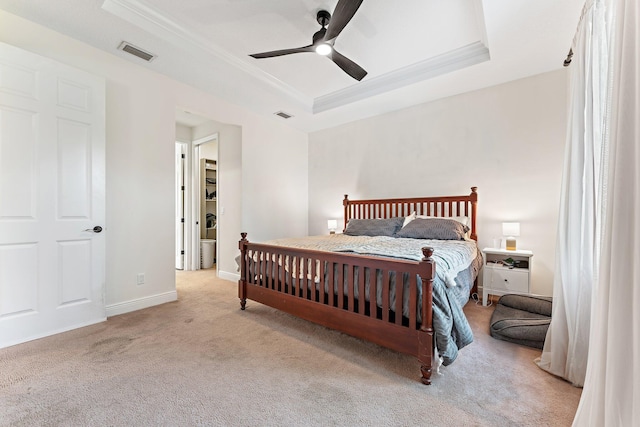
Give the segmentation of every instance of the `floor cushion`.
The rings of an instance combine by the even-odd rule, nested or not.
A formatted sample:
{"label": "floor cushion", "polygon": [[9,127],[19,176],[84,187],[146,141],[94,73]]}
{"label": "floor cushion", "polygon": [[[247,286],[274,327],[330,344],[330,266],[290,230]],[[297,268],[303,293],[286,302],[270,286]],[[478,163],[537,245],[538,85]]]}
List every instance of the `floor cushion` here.
{"label": "floor cushion", "polygon": [[548,297],[531,296],[511,294],[501,296],[491,317],[490,326],[491,337],[531,347],[542,349],[551,319],[552,299]]}

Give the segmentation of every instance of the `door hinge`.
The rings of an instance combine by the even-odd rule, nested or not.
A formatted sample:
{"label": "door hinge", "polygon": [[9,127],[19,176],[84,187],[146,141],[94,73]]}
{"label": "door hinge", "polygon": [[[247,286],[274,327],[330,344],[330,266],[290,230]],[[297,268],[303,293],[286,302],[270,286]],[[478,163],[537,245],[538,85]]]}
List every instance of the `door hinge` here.
{"label": "door hinge", "polygon": [[181,186],[181,190],[184,191],[185,191],[185,186]]}
{"label": "door hinge", "polygon": [[185,221],[185,219],[183,218],[181,218],[181,223],[184,223]]}
{"label": "door hinge", "polygon": [[185,254],[185,251],[183,250],[181,250],[180,254],[183,255]]}
{"label": "door hinge", "polygon": [[185,159],[185,154],[181,154],[181,158],[184,159]]}

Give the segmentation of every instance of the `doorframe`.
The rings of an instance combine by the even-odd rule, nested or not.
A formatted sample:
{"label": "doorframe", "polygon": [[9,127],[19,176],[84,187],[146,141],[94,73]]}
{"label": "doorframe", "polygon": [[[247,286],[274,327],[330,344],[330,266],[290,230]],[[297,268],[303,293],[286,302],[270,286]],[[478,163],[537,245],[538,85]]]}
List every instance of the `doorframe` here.
{"label": "doorframe", "polygon": [[[200,172],[199,168],[200,156],[200,145],[210,142],[216,141],[218,154],[219,154],[219,131],[191,142],[192,148],[190,151],[190,159],[188,159],[189,173],[191,185],[190,196],[190,213],[184,212],[190,220],[190,242],[185,241],[185,260],[188,258],[191,270],[199,270],[201,265],[200,260],[200,209],[201,211],[200,196],[201,189],[200,182]],[[190,250],[190,257],[186,257],[187,252],[186,248],[188,243]],[[218,194],[220,194],[219,187],[220,177],[218,168]],[[220,203],[216,203],[216,217],[219,214],[217,210]],[[216,239],[216,255],[218,252],[218,239]],[[220,265],[216,261],[216,274]]]}
{"label": "doorframe", "polygon": [[[178,229],[176,229],[176,235],[175,252],[176,256],[181,256],[181,269],[178,265],[176,261],[176,269],[186,270],[187,250],[186,246],[188,229],[187,224],[187,218],[188,200],[189,196],[188,191],[187,177],[189,176],[187,172],[188,162],[187,158],[189,150],[189,142],[176,140],[176,195],[176,228],[178,227],[180,218],[182,218],[182,230],[181,234],[182,238],[181,246],[182,254],[178,253],[180,246]],[[181,172],[181,181],[182,189],[178,188],[178,179]],[[182,209],[180,212],[180,206]]]}

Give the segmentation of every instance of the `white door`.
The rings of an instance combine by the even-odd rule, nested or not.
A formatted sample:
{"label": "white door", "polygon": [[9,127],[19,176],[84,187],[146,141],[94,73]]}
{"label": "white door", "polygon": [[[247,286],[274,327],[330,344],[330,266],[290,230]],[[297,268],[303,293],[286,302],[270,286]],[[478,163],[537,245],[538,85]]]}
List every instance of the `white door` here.
{"label": "white door", "polygon": [[106,318],[104,298],[105,280],[105,233],[99,229],[105,225],[105,171],[104,167],[105,129],[105,82],[101,78],[0,42],[0,348],[48,335],[102,321]]}

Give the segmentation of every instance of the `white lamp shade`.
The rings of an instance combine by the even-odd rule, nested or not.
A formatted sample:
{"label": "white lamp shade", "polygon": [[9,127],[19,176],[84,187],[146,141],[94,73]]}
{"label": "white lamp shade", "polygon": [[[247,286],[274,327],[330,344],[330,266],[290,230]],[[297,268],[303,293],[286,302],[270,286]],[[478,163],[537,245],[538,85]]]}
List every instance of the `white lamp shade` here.
{"label": "white lamp shade", "polygon": [[502,222],[502,227],[503,235],[506,236],[515,237],[520,235],[520,223],[516,222],[504,222],[503,224]]}
{"label": "white lamp shade", "polygon": [[331,230],[336,230],[338,226],[337,224],[337,220],[335,219],[330,219],[327,221],[328,225],[328,229]]}

